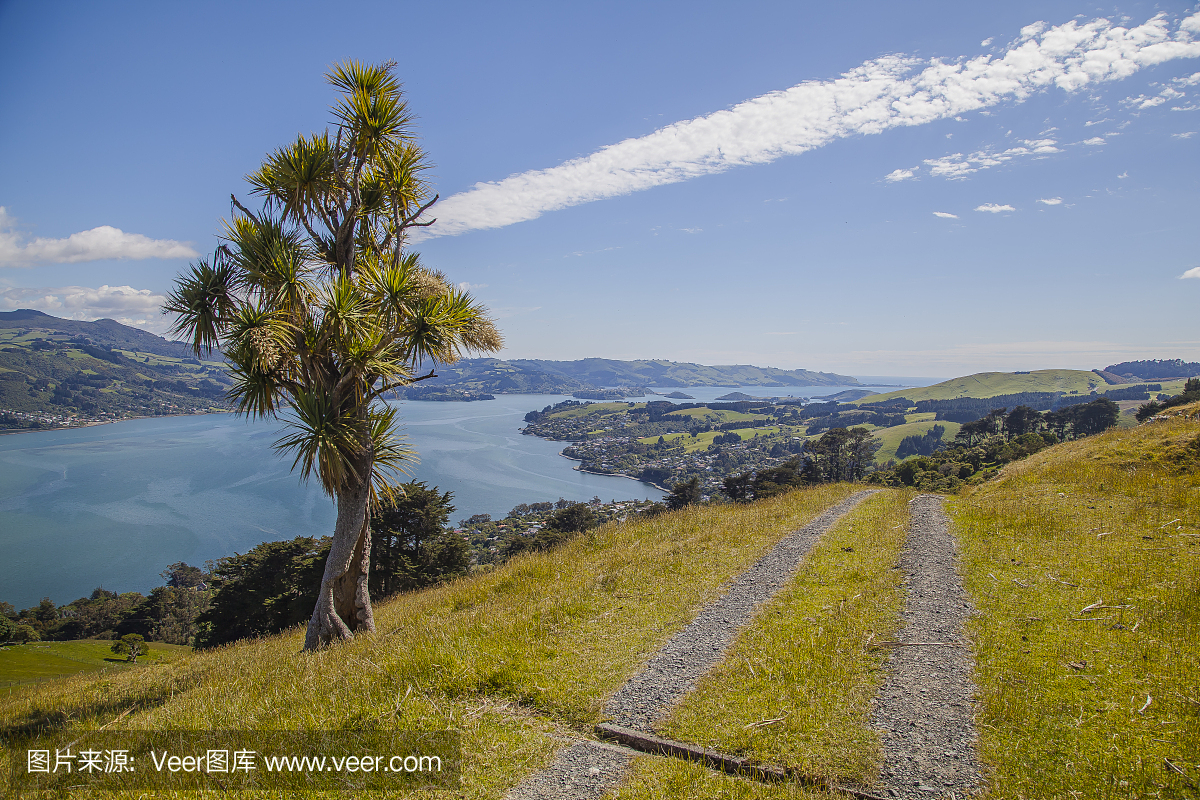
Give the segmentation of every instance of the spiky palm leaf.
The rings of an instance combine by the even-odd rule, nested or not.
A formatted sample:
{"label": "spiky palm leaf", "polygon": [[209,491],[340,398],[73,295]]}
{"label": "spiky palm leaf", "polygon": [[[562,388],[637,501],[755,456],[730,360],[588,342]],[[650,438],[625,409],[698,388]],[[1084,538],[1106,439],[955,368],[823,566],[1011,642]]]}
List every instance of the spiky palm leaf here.
{"label": "spiky palm leaf", "polygon": [[202,259],[192,266],[192,274],[177,282],[177,288],[169,294],[163,312],[176,314],[176,321],[170,328],[171,333],[189,340],[197,357],[218,347],[223,330],[237,307],[235,270],[225,257],[223,249],[218,249],[212,260]]}
{"label": "spiky palm leaf", "polygon": [[404,477],[409,477],[408,467],[419,462],[416,452],[407,442],[407,438],[400,433],[398,409],[392,405],[372,410],[370,418],[370,438],[374,454],[374,461],[372,473],[371,501],[374,506],[383,500],[395,498],[399,486]]}
{"label": "spiky palm leaf", "polygon": [[305,388],[297,391],[291,399],[291,416],[286,421],[286,426],[292,433],[277,440],[274,445],[277,451],[295,453],[292,468],[300,467],[302,478],[308,480],[316,472],[326,493],[335,499],[340,491],[368,477],[360,474],[355,464],[364,463],[365,431],[353,409],[340,408],[325,390]]}

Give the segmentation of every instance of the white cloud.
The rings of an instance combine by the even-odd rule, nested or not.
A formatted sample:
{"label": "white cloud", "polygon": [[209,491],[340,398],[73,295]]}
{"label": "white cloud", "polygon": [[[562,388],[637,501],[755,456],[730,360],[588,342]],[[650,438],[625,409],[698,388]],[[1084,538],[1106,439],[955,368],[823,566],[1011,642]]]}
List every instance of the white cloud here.
{"label": "white cloud", "polygon": [[1102,137],[1093,137],[1088,139],[1081,142],[1081,144],[1088,145],[1104,145],[1107,141]]}
{"label": "white cloud", "polygon": [[1117,176],[1119,180],[1120,179],[1124,179],[1128,177],[1128,171],[1125,171]]}
{"label": "white cloud", "polygon": [[1061,204],[1063,202],[1061,197],[1056,197],[1054,198],[1046,198],[1040,199],[1036,202],[1052,206]]}
{"label": "white cloud", "polygon": [[1143,109],[1153,107],[1162,104],[1166,102],[1166,98],[1160,96],[1152,97],[1148,97],[1144,95],[1140,95],[1136,97],[1127,98],[1125,103],[1134,106],[1139,109]]}
{"label": "white cloud", "polygon": [[478,284],[474,284],[464,281],[457,284],[458,290],[466,292],[485,288],[489,285],[485,283]]}
{"label": "white cloud", "polygon": [[947,212],[937,211],[931,212],[936,216],[940,218],[954,219],[958,219],[957,215]]}
{"label": "white cloud", "polygon": [[999,165],[1018,157],[1034,155],[1041,156],[1061,152],[1055,140],[1047,138],[1035,140],[1025,140],[1023,145],[997,152],[990,150],[983,150],[967,155],[957,153],[937,159],[928,159],[924,162],[931,167],[931,175],[955,179],[962,179],[977,171]]}
{"label": "white cloud", "polygon": [[979,206],[974,209],[975,211],[995,213],[1009,212],[1016,211],[1013,206],[1006,204],[1000,205],[1002,204],[987,203]]}
{"label": "white cloud", "polygon": [[128,325],[163,334],[171,324],[171,319],[161,314],[161,308],[166,298],[147,289],[136,289],[130,286],[113,286],[103,285],[97,288],[76,286],[31,288],[25,287],[0,289],[0,310],[14,310],[20,308],[31,308],[62,318],[87,321],[109,318]]}
{"label": "white cloud", "polygon": [[1195,267],[1185,271],[1181,276],[1180,274],[1180,279],[1187,279],[1191,278],[1200,279],[1200,267]]}
{"label": "white cloud", "polygon": [[1200,72],[1196,72],[1189,76],[1172,79],[1172,82],[1179,86],[1192,86],[1200,84]]}
{"label": "white cloud", "polygon": [[545,212],[723,171],[738,166],[767,163],[784,156],[803,153],[844,137],[879,133],[895,127],[920,125],[1007,102],[1020,102],[1053,86],[1071,93],[1098,82],[1124,79],[1146,66],[1200,54],[1200,13],[1181,21],[1175,32],[1163,13],[1136,27],[1118,26],[1106,19],[1068,23],[1050,28],[1040,22],[1022,29],[1021,37],[999,54],[949,61],[887,56],[871,60],[831,81],[807,81],[785,90],[772,92],[702,117],[674,123],[645,136],[628,139],[551,168],[516,174],[496,182],[482,182],[443,201],[436,209],[437,224],[414,234],[413,239],[500,227],[537,218]]}
{"label": "white cloud", "polygon": [[1088,121],[1085,122],[1085,127],[1088,127],[1110,121],[1112,120],[1105,118],[1104,119]]}
{"label": "white cloud", "polygon": [[[1143,95],[1127,98],[1122,102],[1126,105],[1133,106],[1139,109],[1151,108],[1162,104],[1170,100],[1174,100],[1186,96],[1185,93],[1168,86],[1161,90],[1158,96],[1150,97]],[[1181,84],[1182,85],[1191,85],[1186,83]]]}
{"label": "white cloud", "polygon": [[981,41],[980,44],[981,47],[987,47],[991,45],[994,39],[990,37]]}
{"label": "white cloud", "polygon": [[1195,130],[1186,132],[1172,134],[1172,138],[1186,139],[1190,138],[1196,134]]}
{"label": "white cloud", "polygon": [[915,167],[911,169],[907,169],[899,168],[885,176],[885,180],[892,182],[896,182],[915,177],[915,171],[919,169],[919,167]]}
{"label": "white cloud", "polygon": [[17,229],[16,221],[4,207],[0,207],[0,267],[27,266],[54,263],[73,263],[106,259],[189,258],[199,255],[189,244],[172,240],[155,240],[140,234],[127,233],[110,226],[102,226],[61,239],[37,238],[30,241]]}

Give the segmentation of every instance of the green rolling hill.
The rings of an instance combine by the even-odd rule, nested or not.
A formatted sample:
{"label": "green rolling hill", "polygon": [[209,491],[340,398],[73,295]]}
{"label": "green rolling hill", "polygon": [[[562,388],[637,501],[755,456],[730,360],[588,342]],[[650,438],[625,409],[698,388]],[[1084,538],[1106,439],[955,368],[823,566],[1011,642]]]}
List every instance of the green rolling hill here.
{"label": "green rolling hill", "polygon": [[1103,378],[1091,371],[1060,369],[1048,369],[1025,372],[985,372],[956,378],[926,387],[899,390],[883,394],[873,395],[854,402],[861,403],[879,403],[897,397],[904,397],[915,402],[921,400],[948,400],[962,397],[983,398],[1026,392],[1063,392],[1067,394],[1087,394],[1095,390],[1102,391],[1109,386]]}

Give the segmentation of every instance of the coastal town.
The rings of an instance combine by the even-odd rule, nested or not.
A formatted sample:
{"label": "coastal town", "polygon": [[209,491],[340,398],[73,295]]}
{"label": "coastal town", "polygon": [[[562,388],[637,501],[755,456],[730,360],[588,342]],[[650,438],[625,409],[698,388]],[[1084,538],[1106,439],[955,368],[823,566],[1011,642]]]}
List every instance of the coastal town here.
{"label": "coastal town", "polygon": [[720,493],[725,477],[780,465],[802,452],[807,437],[828,429],[832,415],[848,415],[865,423],[875,414],[836,403],[815,403],[803,408],[794,402],[752,401],[671,404],[665,401],[600,403],[563,402],[529,414],[523,433],[557,441],[571,441],[561,454],[580,462],[578,469],[599,474],[622,475],[647,482],[665,490],[694,477],[699,479],[702,492],[708,497]]}

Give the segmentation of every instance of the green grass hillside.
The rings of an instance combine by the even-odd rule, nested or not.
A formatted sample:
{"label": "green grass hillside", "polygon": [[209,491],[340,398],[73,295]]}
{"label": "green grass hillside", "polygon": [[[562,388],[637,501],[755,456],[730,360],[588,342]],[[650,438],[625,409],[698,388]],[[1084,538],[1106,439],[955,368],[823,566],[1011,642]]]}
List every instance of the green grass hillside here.
{"label": "green grass hillside", "polygon": [[[874,436],[880,440],[882,446],[875,456],[876,463],[885,464],[896,457],[896,451],[903,439],[909,436],[923,436],[936,425],[944,427],[943,441],[950,442],[958,432],[961,427],[960,423],[946,421],[937,422],[930,419],[921,421],[911,422],[889,428],[881,428],[873,431]],[[911,416],[927,416],[932,418],[933,414]]]}
{"label": "green grass hillside", "polygon": [[[607,698],[706,603],[783,536],[860,487],[833,484],[747,505],[700,507],[597,529],[550,552],[524,555],[484,575],[379,603],[377,633],[306,656],[300,630],[127,671],[77,675],[11,689],[0,697],[0,738],[40,731],[112,729],[451,729],[462,733],[465,757],[461,798],[496,798],[550,762],[564,735],[589,736]],[[964,583],[977,609],[969,628],[977,663],[979,747],[990,781],[982,796],[1007,799],[1190,797],[1200,769],[1200,405],[1168,419],[1060,445],[1008,466],[999,477],[947,503],[959,538]],[[896,568],[903,545],[909,493],[883,489],[829,530],[790,584],[742,630],[728,654],[664,723],[669,735],[829,778],[868,782],[878,768],[879,739],[865,722],[885,661],[869,643],[890,637],[898,624],[905,580]],[[724,776],[682,761],[639,755],[617,796],[624,798],[829,798],[791,784],[767,785]]]}
{"label": "green grass hillside", "polygon": [[130,417],[200,413],[227,408],[225,393],[231,383],[222,363],[196,360],[185,346],[109,320],[83,322],[60,319],[33,311],[0,312],[0,430],[19,430],[109,421]]}
{"label": "green grass hillside", "polygon": [[170,729],[332,729],[378,725],[409,729],[454,729],[463,732],[465,760],[462,797],[499,797],[520,779],[548,764],[557,745],[550,733],[589,731],[606,699],[705,604],[718,596],[722,582],[744,571],[778,540],[859,488],[834,484],[751,505],[695,508],[629,524],[604,526],[551,552],[520,557],[490,573],[379,604],[376,613],[379,632],[316,654],[302,655],[303,630],[247,642],[131,673],[79,676],[15,689],[0,700],[0,737],[15,732],[62,727],[94,729],[129,711],[115,727]]}
{"label": "green grass hillside", "polygon": [[1060,392],[1086,394],[1094,390],[1102,390],[1108,386],[1104,379],[1090,371],[1060,369],[1050,369],[1019,373],[985,372],[956,378],[926,387],[910,388],[872,396],[855,401],[859,403],[878,403],[894,397],[904,397],[915,402],[921,400],[943,400],[964,397],[986,398],[999,395],[1026,392]]}
{"label": "green grass hillside", "polygon": [[1055,446],[1005,468],[1000,477],[950,504],[959,531],[966,585],[979,611],[972,622],[982,703],[979,716],[982,756],[993,773],[993,798],[1082,797],[1090,798],[1195,797],[1200,777],[1200,509],[1200,404],[1164,420]]}
{"label": "green grass hillside", "polygon": [[82,672],[92,672],[107,669],[114,670],[137,669],[152,665],[163,664],[190,653],[190,648],[162,643],[151,643],[149,654],[139,658],[137,664],[131,664],[111,651],[111,641],[101,640],[38,642],[0,647],[0,688],[8,688],[19,684],[60,678]]}

